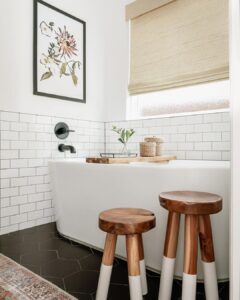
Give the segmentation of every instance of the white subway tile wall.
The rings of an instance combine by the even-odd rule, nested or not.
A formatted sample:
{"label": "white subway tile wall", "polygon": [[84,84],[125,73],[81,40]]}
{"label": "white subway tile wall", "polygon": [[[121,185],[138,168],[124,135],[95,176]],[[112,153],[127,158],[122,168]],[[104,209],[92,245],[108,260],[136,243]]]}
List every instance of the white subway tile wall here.
{"label": "white subway tile wall", "polygon": [[[85,121],[74,119],[70,119],[19,113],[0,111],[0,173],[1,177],[0,184],[1,201],[0,210],[0,234],[8,233],[12,231],[18,230],[50,222],[54,220],[54,213],[49,174],[48,173],[48,159],[69,157],[76,158],[97,154],[104,151],[104,122],[99,122]],[[59,122],[66,122],[75,132],[71,133],[67,139],[62,141],[56,138],[54,131],[54,125]],[[77,154],[64,153],[60,153],[57,149],[59,143],[71,144],[75,146]]]}
{"label": "white subway tile wall", "polygon": [[[92,155],[97,155],[101,152],[118,152],[122,151],[122,145],[118,142],[116,133],[111,130],[113,125],[125,128],[134,128],[136,133],[129,142],[129,150],[139,153],[139,142],[143,140],[145,136],[157,135],[164,139],[163,154],[171,154],[176,155],[178,159],[219,160],[230,160],[230,126],[229,113],[204,114],[199,115],[119,122],[97,122],[20,113],[0,111],[0,173],[1,177],[0,184],[1,201],[0,210],[0,234],[6,233],[50,222],[55,219],[48,168],[48,160],[67,157],[76,158]],[[55,124],[64,121],[76,132],[70,133],[68,140],[58,140],[53,132]],[[77,154],[61,153],[56,149],[61,142],[74,145],[77,150]]]}
{"label": "white subway tile wall", "polygon": [[187,116],[169,117],[134,121],[118,122],[112,122],[106,123],[106,152],[121,152],[122,148],[121,144],[117,141],[117,134],[111,130],[113,125],[125,128],[134,128],[136,132],[134,136],[129,140],[128,149],[139,154],[139,142],[144,140],[144,137],[154,135],[162,137],[164,141],[163,148],[163,154],[169,154],[176,155],[178,159],[215,160],[230,160],[230,118],[228,112],[222,112],[220,113],[202,114]]}

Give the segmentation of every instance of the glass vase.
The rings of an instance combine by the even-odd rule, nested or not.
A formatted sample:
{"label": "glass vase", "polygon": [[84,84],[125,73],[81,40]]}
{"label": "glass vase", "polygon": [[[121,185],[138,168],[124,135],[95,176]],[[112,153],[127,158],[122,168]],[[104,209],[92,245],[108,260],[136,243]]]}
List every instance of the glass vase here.
{"label": "glass vase", "polygon": [[127,147],[127,146],[126,142],[124,145],[123,143],[123,147],[121,153],[123,155],[129,156],[127,155],[129,155],[129,151]]}

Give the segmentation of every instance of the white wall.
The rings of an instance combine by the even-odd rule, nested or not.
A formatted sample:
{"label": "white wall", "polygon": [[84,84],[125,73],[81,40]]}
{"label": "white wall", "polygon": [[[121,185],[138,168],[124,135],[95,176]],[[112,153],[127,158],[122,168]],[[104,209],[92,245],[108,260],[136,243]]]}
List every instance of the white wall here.
{"label": "white wall", "polygon": [[231,0],[230,3],[230,66],[231,92],[231,113],[232,135],[232,142],[231,146],[232,152],[232,178],[231,185],[232,183],[231,196],[232,194],[231,203],[231,212],[230,219],[231,223],[230,232],[231,237],[230,268],[230,300],[240,299],[240,242],[239,235],[240,221],[239,217],[240,209],[240,187],[239,183],[240,175],[240,158],[239,154],[240,150],[240,100],[239,102],[240,94],[240,87],[239,83],[240,71],[240,5],[239,0]]}
{"label": "white wall", "polygon": [[105,75],[106,59],[105,52],[106,20],[109,16],[105,8],[106,0],[48,0],[49,3],[77,17],[86,21],[87,25],[87,104],[83,104],[43,97],[33,95],[32,75],[33,35],[33,0],[8,0],[0,2],[0,32],[1,40],[0,55],[1,59],[0,78],[0,86],[1,90],[0,103],[0,109],[10,111],[42,114],[71,117],[94,120],[104,120],[104,114],[106,106],[105,97]]}
{"label": "white wall", "polygon": [[107,37],[106,46],[107,44],[106,53],[107,57],[106,74],[106,88],[107,92],[106,97],[107,104],[106,121],[122,120],[126,120],[126,107],[127,93],[128,77],[129,55],[129,22],[125,22],[125,5],[133,0],[110,0],[107,5],[110,18],[107,19],[108,25]]}

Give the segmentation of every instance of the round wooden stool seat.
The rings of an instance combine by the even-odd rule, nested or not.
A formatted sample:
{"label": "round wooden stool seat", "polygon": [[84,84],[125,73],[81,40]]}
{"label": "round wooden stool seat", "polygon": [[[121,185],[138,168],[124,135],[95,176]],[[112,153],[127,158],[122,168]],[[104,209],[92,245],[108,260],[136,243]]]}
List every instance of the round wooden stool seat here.
{"label": "round wooden stool seat", "polygon": [[171,192],[165,192],[160,194],[159,198],[161,206],[169,211],[183,214],[194,215],[206,215],[215,214],[222,210],[222,198],[215,194],[207,193],[203,192],[187,191],[175,191]]}
{"label": "round wooden stool seat", "polygon": [[154,213],[148,210],[135,208],[116,208],[104,211],[99,215],[99,228],[106,232],[113,234],[119,235],[140,234],[146,232],[155,227],[155,218]]}

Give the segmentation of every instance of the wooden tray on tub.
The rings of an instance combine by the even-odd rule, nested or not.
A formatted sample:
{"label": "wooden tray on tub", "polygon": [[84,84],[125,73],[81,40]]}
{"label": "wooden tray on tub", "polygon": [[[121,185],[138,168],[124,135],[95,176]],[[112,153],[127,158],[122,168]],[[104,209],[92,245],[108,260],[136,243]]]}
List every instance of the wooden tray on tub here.
{"label": "wooden tray on tub", "polygon": [[176,156],[164,155],[165,156],[146,157],[113,157],[87,157],[86,160],[87,163],[107,164],[125,164],[135,162],[145,162],[160,163],[167,162],[171,160],[175,160],[176,158]]}

